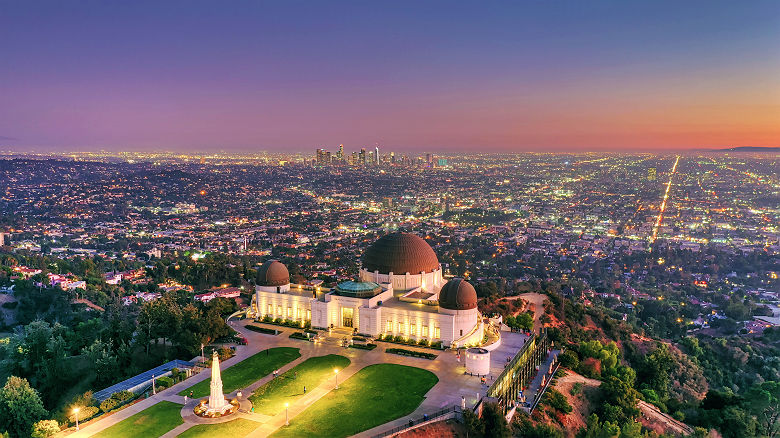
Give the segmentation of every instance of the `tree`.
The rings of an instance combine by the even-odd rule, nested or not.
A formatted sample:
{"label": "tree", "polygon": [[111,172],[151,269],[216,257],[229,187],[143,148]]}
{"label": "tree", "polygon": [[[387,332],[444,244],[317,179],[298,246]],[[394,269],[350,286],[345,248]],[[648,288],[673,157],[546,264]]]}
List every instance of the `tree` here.
{"label": "tree", "polygon": [[637,397],[638,393],[630,384],[614,376],[610,376],[604,382],[601,387],[604,398],[601,415],[605,420],[616,424],[622,424],[628,421],[632,421],[639,413],[637,406],[638,401]]}
{"label": "tree", "polygon": [[757,417],[759,426],[763,434],[771,438],[778,436],[780,432],[780,382],[774,381],[767,381],[752,387],[747,394],[746,399],[749,410]]}
{"label": "tree", "polygon": [[530,313],[526,312],[519,314],[516,318],[516,323],[518,327],[524,330],[529,331],[533,329],[533,317]]}
{"label": "tree", "polygon": [[576,370],[579,365],[579,358],[576,352],[570,349],[561,354],[559,358],[561,366],[568,368],[572,370]]}
{"label": "tree", "polygon": [[468,432],[478,436],[484,434],[484,425],[482,421],[479,416],[470,409],[463,410],[463,422]]}
{"label": "tree", "polygon": [[26,379],[14,376],[10,376],[5,385],[0,391],[0,427],[5,428],[12,437],[29,437],[32,432],[32,425],[43,418],[48,414],[37,391],[31,387],[29,383]]}
{"label": "tree", "polygon": [[99,340],[95,340],[91,346],[83,348],[83,352],[89,358],[95,375],[95,384],[99,386],[115,381],[120,374],[119,365],[117,358],[111,350],[109,345]]}
{"label": "tree", "polygon": [[40,420],[33,425],[31,437],[34,438],[47,438],[59,432],[60,428],[58,422],[55,420]]}
{"label": "tree", "polygon": [[500,411],[496,403],[484,403],[482,410],[482,420],[484,424],[484,432],[485,436],[500,438],[509,438],[511,435],[506,419]]}

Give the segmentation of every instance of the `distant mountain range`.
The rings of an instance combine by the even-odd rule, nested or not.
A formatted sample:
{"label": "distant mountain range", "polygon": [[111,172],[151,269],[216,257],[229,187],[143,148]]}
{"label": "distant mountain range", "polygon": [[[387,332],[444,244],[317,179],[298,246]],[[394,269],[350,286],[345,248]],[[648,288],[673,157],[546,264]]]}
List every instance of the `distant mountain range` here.
{"label": "distant mountain range", "polygon": [[736,147],[720,149],[714,149],[711,151],[720,152],[780,152],[780,147],[771,147],[749,146],[744,146],[740,147]]}

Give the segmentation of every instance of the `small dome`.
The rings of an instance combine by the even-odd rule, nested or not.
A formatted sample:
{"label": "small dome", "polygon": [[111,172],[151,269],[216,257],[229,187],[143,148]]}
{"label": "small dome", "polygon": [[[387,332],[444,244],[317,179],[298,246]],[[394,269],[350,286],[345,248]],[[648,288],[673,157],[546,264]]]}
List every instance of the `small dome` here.
{"label": "small dome", "polygon": [[284,264],[276,260],[269,260],[262,265],[259,269],[257,277],[257,284],[261,286],[282,286],[290,283],[290,279],[288,270]]}
{"label": "small dome", "polygon": [[477,308],[477,294],[473,286],[462,278],[453,278],[444,285],[440,291],[439,296],[439,306],[446,309],[455,310],[465,310]]}
{"label": "small dome", "polygon": [[380,285],[374,282],[364,282],[346,281],[338,284],[335,290],[338,295],[349,296],[359,298],[370,298],[375,296],[382,292],[382,289]]}
{"label": "small dome", "polygon": [[387,274],[391,272],[396,275],[402,275],[406,273],[417,274],[424,272],[431,272],[439,269],[439,261],[434,251],[426,241],[411,233],[395,232],[384,236],[377,240],[367,248],[362,257],[362,268],[370,272],[377,271],[382,274]]}

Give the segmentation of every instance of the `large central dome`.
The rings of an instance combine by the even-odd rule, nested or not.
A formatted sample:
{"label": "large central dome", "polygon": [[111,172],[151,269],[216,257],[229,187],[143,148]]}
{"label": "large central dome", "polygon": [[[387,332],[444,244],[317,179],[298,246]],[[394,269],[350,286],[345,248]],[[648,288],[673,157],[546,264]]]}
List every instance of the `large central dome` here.
{"label": "large central dome", "polygon": [[383,236],[367,248],[362,257],[362,268],[370,272],[377,271],[382,274],[387,274],[391,272],[396,275],[402,275],[406,273],[417,274],[424,272],[430,272],[439,269],[439,262],[435,253],[428,243],[416,235],[401,232],[397,232]]}
{"label": "large central dome", "polygon": [[262,265],[258,270],[257,279],[257,284],[261,286],[282,286],[290,283],[290,279],[288,270],[284,264],[276,260],[269,260]]}

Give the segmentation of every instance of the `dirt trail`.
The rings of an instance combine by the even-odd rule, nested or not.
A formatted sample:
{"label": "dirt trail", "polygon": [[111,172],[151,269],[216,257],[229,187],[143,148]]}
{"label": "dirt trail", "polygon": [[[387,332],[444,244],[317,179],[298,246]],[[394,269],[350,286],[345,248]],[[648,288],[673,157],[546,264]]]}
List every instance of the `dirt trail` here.
{"label": "dirt trail", "polygon": [[503,298],[506,300],[511,301],[519,299],[522,299],[528,302],[529,307],[534,313],[534,324],[533,329],[537,334],[542,325],[540,320],[541,316],[544,312],[544,301],[548,299],[546,295],[537,293],[525,293],[520,295]]}
{"label": "dirt trail", "polygon": [[640,400],[638,406],[640,409],[642,417],[641,420],[644,426],[659,433],[667,433],[671,432],[678,435],[689,435],[693,433],[693,428],[681,422],[662,412],[655,406],[644,401]]}

